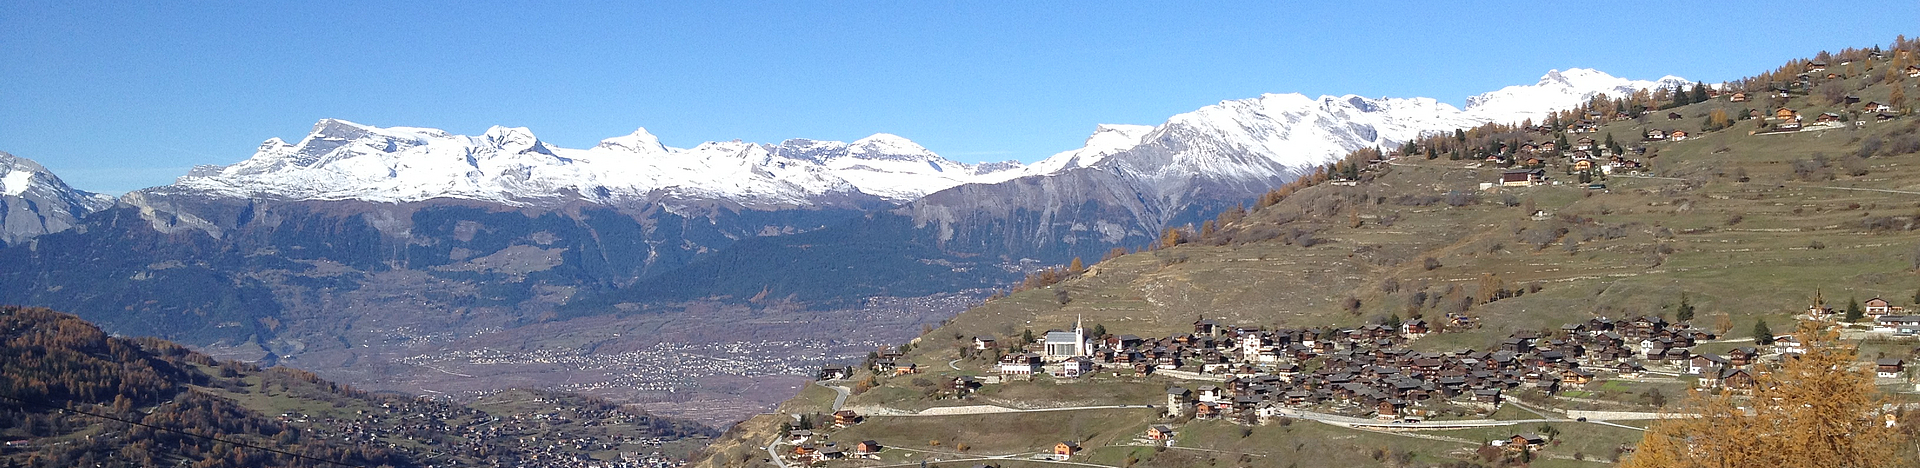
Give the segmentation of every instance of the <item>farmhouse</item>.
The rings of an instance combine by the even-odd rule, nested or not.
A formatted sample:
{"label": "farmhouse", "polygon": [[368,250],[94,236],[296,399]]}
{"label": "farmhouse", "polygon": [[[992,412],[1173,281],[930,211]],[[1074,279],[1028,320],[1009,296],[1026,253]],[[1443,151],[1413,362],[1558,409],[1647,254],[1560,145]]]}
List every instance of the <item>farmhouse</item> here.
{"label": "farmhouse", "polygon": [[1878,297],[1867,300],[1864,304],[1864,312],[1869,316],[1877,317],[1883,315],[1889,314],[1892,308],[1890,302]]}
{"label": "farmhouse", "polygon": [[1904,360],[1897,358],[1885,358],[1876,361],[1876,376],[1882,378],[1899,378],[1904,370]]}
{"label": "farmhouse", "polygon": [[1517,169],[1503,172],[1501,185],[1509,187],[1521,187],[1537,185],[1544,183],[1545,177],[1545,171],[1542,169]]}

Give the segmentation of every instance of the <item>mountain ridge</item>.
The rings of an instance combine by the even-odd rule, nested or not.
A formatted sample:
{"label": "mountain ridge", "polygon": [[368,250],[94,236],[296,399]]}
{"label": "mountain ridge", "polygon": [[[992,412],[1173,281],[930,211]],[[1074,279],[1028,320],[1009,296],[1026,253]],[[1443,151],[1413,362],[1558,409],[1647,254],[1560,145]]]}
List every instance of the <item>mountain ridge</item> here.
{"label": "mountain ridge", "polygon": [[910,200],[929,191],[969,182],[991,181],[1020,167],[1006,164],[969,165],[947,160],[899,136],[883,133],[851,142],[793,139],[777,144],[710,142],[684,149],[667,147],[643,127],[628,135],[609,138],[588,149],[565,149],[545,143],[526,128],[494,126],[479,136],[455,135],[439,129],[408,127],[376,127],[335,119],[323,119],[298,144],[270,138],[248,159],[231,165],[198,167],[167,187],[176,192],[200,192],[211,196],[292,200],[361,200],[387,202],[414,202],[440,198],[480,200],[515,206],[551,206],[575,200],[614,205],[646,200],[725,200],[756,207],[834,205],[834,199],[867,198],[895,202]]}

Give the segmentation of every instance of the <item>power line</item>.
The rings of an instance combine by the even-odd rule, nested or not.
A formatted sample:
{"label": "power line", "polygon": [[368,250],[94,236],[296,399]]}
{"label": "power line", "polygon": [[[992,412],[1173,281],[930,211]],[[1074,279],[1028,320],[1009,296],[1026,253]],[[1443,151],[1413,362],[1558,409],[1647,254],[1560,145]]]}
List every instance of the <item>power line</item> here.
{"label": "power line", "polygon": [[179,430],[151,425],[114,416],[84,411],[7,395],[0,395],[1,398],[35,406],[57,410],[75,414],[111,420],[159,431],[167,432],[197,438],[284,455],[300,459],[340,466],[358,468],[369,468],[363,465],[357,465],[331,460],[317,458],[277,449],[254,445],[248,443],[192,433]]}

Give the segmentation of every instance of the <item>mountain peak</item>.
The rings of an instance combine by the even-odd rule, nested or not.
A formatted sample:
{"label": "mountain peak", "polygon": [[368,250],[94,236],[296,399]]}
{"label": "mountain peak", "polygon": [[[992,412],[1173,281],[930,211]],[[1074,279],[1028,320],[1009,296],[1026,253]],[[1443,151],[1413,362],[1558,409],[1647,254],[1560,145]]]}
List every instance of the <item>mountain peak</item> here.
{"label": "mountain peak", "polygon": [[256,152],[262,152],[279,149],[290,148],[294,146],[277,137],[271,137],[258,146]]}
{"label": "mountain peak", "polygon": [[628,135],[603,139],[595,148],[599,149],[648,154],[656,154],[665,153],[666,149],[656,136],[647,131],[643,126]]}
{"label": "mountain peak", "polygon": [[886,133],[878,133],[855,141],[848,145],[848,156],[860,159],[889,159],[924,160],[930,161],[938,159],[943,159],[915,142],[900,136]]}
{"label": "mountain peak", "polygon": [[1646,89],[1663,88],[1688,83],[1683,77],[1667,76],[1655,81],[1635,80],[1617,77],[1592,68],[1550,69],[1535,85],[1516,85],[1470,97],[1465,110],[1476,118],[1491,122],[1516,123],[1528,119],[1541,120],[1550,112],[1580,105],[1601,94],[1618,97]]}
{"label": "mountain peak", "polygon": [[79,219],[87,214],[112,206],[113,201],[111,197],[78,190],[66,185],[60,178],[35,161],[0,151],[0,245],[12,244],[39,235],[66,230],[77,224]]}
{"label": "mountain peak", "polygon": [[553,154],[527,127],[508,127],[495,125],[489,128],[483,135],[488,142],[498,148],[516,153],[528,152],[551,155]]}
{"label": "mountain peak", "polygon": [[327,118],[317,121],[309,135],[309,139],[346,140],[356,139],[368,134],[372,127],[338,119]]}

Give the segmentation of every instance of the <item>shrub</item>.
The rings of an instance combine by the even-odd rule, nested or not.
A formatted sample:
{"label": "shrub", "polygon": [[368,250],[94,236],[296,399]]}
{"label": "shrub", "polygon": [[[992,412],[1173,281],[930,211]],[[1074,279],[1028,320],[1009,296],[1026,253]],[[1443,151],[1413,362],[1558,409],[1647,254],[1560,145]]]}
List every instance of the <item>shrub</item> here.
{"label": "shrub", "polygon": [[1890,154],[1896,155],[1920,152],[1920,136],[1909,134],[1895,138],[1888,148]]}
{"label": "shrub", "polygon": [[1456,207],[1465,206],[1478,203],[1479,199],[1478,194],[1470,192],[1455,190],[1447,193],[1445,197],[1445,202],[1450,206]]}

